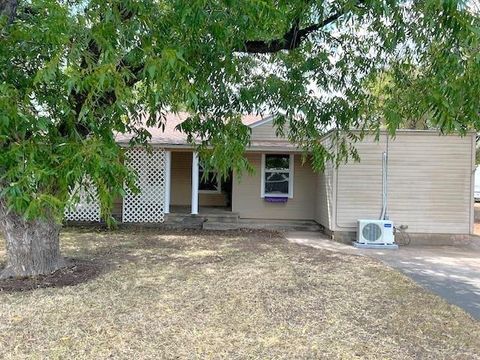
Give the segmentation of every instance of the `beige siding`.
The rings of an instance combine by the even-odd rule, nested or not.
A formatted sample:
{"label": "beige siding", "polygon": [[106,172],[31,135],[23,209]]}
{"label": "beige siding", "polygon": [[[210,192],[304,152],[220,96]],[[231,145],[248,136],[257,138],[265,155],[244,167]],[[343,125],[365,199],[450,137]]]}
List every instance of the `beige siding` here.
{"label": "beige siding", "polygon": [[[192,152],[172,152],[171,159],[171,205],[184,206],[191,205],[191,185],[192,171],[191,167],[192,159]],[[213,193],[199,193],[199,206],[226,206],[226,202],[225,195],[222,193],[217,194]]]}
{"label": "beige siding", "polygon": [[293,199],[288,199],[288,203],[269,203],[264,201],[261,197],[261,154],[256,153],[246,155],[251,164],[255,170],[253,175],[243,174],[240,179],[234,175],[232,198],[232,211],[238,212],[241,218],[308,220],[313,220],[315,216],[315,200],[316,176],[313,172],[309,163],[302,164],[302,160],[300,155],[295,155],[294,162],[294,180]]}
{"label": "beige siding", "polygon": [[323,172],[316,174],[316,198],[315,221],[327,229],[331,229],[333,221],[332,216],[334,209],[334,171],[333,164],[329,163],[326,166]]}
{"label": "beige siding", "polygon": [[192,173],[191,169],[192,157],[192,152],[172,152],[171,155],[171,205],[191,205],[191,183]]}
{"label": "beige siding", "polygon": [[122,219],[123,207],[123,198],[121,197],[114,199],[112,209],[112,216],[118,219]]}
{"label": "beige siding", "polygon": [[[420,233],[467,234],[471,232],[472,196],[472,148],[473,137],[441,136],[432,133],[410,132],[398,132],[396,140],[390,140],[389,146],[388,211],[391,220],[398,224],[405,224],[409,226],[408,232]],[[382,140],[377,144],[370,138],[356,145],[361,159],[360,163],[352,163],[341,166],[337,169],[336,200],[336,220],[334,226],[335,230],[354,230],[358,218],[379,218],[382,205],[382,153],[386,148],[385,134]]]}
{"label": "beige siding", "polygon": [[[254,140],[276,140],[280,139],[276,136],[276,129],[273,125],[273,121],[270,121],[266,123],[252,128],[251,139]],[[289,125],[285,125],[284,130],[284,134],[288,134]]]}
{"label": "beige siding", "polygon": [[378,219],[381,213],[382,199],[382,154],[385,149],[384,144],[375,142],[372,138],[368,138],[362,142],[355,145],[361,159],[359,163],[351,163],[340,166],[337,170],[336,204],[337,214],[335,228],[354,228],[357,219]]}

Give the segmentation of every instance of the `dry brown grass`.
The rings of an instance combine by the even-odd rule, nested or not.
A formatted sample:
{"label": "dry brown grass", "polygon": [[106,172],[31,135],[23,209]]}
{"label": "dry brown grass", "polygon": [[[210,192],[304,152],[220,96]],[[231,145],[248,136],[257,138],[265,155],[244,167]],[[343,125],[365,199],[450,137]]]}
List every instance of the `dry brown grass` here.
{"label": "dry brown grass", "polygon": [[0,294],[0,359],[49,358],[76,359],[129,358],[143,359],[172,358],[201,359],[205,358],[294,359],[302,358],[363,359],[441,359],[445,358],[470,359],[478,358],[480,351],[480,326],[460,309],[427,292],[399,273],[371,259],[334,253],[288,243],[279,236],[265,232],[204,233],[194,232],[163,232],[159,230],[127,230],[112,232],[65,229],[62,238],[63,251],[67,256],[109,264],[99,278],[71,287],[42,289],[23,293]]}

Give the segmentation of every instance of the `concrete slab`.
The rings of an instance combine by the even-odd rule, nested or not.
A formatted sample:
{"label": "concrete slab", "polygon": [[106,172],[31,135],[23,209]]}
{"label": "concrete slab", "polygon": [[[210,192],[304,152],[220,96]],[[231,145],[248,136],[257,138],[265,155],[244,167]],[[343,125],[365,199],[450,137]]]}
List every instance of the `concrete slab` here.
{"label": "concrete slab", "polygon": [[425,288],[443,297],[449,302],[462,308],[480,321],[480,238],[465,246],[411,246],[401,247],[397,250],[360,249],[347,245],[335,242],[327,238],[324,234],[317,232],[288,232],[284,234],[288,241],[317,248],[364,256],[369,256],[380,260],[391,267],[401,271]]}
{"label": "concrete slab", "polygon": [[379,250],[377,249],[388,250],[398,250],[399,246],[396,244],[371,244],[365,243],[353,242],[352,244],[355,248],[366,249],[374,249]]}

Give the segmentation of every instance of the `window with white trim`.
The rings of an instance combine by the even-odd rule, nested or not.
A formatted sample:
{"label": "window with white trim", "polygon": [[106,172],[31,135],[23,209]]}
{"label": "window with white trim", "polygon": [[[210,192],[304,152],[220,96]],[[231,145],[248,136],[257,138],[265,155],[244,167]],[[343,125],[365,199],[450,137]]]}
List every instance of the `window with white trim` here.
{"label": "window with white trim", "polygon": [[262,172],[261,195],[262,198],[269,197],[286,197],[293,198],[293,180],[294,158],[293,154],[262,154]]}
{"label": "window with white trim", "polygon": [[202,164],[199,164],[199,184],[198,189],[200,193],[221,193],[221,184],[220,179],[217,175],[217,172],[211,170],[206,173]]}

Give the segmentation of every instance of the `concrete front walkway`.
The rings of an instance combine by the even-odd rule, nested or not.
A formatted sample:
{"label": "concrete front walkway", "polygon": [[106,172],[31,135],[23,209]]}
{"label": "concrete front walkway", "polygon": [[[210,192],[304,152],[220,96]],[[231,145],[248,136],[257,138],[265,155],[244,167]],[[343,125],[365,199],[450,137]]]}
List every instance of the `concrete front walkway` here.
{"label": "concrete front walkway", "polygon": [[480,321],[480,239],[475,243],[462,247],[441,246],[437,247],[417,246],[408,246],[395,250],[357,249],[352,246],[341,244],[328,239],[322,234],[318,232],[286,232],[286,237],[289,241],[318,248],[364,256],[370,256],[380,260],[388,265],[401,271],[425,288],[443,297],[449,302],[462,308]]}

